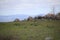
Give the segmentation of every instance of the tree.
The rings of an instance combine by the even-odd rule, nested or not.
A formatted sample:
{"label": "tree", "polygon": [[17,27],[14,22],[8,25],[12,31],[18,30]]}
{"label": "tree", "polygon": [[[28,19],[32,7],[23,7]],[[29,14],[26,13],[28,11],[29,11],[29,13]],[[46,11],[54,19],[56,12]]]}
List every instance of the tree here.
{"label": "tree", "polygon": [[47,13],[49,14],[45,15],[45,18],[48,19],[55,19],[55,14]]}
{"label": "tree", "polygon": [[56,14],[58,15],[56,16],[60,16],[60,12]]}
{"label": "tree", "polygon": [[33,19],[30,15],[27,20],[30,21],[34,20]]}
{"label": "tree", "polygon": [[21,21],[17,18],[13,21],[15,22],[19,22]]}
{"label": "tree", "polygon": [[58,14],[57,12],[56,19],[59,20],[60,20],[60,11]]}

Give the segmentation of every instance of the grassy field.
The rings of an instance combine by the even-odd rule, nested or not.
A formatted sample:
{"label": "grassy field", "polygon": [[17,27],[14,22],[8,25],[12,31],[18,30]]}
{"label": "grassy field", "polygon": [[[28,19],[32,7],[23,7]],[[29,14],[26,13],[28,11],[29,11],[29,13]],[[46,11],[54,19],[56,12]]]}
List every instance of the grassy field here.
{"label": "grassy field", "polygon": [[1,21],[0,26],[0,40],[45,40],[46,37],[52,37],[53,39],[51,40],[60,40],[60,20],[50,20],[52,21],[48,20],[38,20],[34,21],[28,21],[14,22],[8,22],[2,23]]}

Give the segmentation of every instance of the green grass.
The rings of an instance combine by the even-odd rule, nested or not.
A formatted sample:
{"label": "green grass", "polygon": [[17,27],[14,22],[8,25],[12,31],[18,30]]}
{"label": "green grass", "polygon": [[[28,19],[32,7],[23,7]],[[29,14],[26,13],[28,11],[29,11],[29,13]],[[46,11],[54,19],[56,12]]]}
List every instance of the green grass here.
{"label": "green grass", "polygon": [[52,37],[53,39],[54,40],[60,40],[60,20],[50,20],[52,21],[48,20],[45,21],[41,20],[37,20],[35,21],[29,21],[15,22],[10,22],[4,23],[0,23],[0,40],[45,40],[46,37]]}

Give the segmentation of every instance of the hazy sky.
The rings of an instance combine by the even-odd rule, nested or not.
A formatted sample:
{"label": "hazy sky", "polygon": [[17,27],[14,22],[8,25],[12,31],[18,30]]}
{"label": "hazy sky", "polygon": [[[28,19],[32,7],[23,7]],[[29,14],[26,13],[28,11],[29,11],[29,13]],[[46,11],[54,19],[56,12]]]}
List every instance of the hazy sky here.
{"label": "hazy sky", "polygon": [[20,14],[33,15],[31,16],[41,14],[45,14],[49,12],[52,12],[52,7],[54,6],[55,8],[55,12],[59,12],[60,10],[60,0],[0,0],[0,15],[13,15]]}

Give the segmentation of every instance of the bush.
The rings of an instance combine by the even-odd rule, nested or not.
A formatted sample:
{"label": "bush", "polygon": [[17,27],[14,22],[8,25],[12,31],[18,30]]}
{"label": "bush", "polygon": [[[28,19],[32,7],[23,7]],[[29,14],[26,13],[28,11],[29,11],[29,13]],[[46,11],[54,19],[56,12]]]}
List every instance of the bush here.
{"label": "bush", "polygon": [[16,26],[20,26],[20,24],[18,23],[13,24]]}

